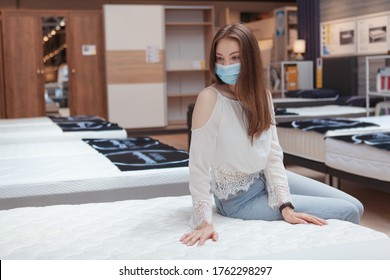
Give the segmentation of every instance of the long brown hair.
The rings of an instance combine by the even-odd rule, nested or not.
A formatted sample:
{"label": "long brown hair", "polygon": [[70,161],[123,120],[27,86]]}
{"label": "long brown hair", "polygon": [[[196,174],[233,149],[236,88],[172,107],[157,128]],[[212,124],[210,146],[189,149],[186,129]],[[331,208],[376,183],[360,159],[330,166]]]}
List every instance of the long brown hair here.
{"label": "long brown hair", "polygon": [[260,49],[257,41],[251,30],[242,24],[237,23],[235,24],[227,25],[219,29],[213,40],[210,53],[210,71],[213,82],[220,84],[225,84],[215,73],[214,66],[216,62],[216,47],[220,40],[227,38],[237,40],[240,46],[241,68],[239,76],[235,85],[235,92],[244,109],[244,114],[248,127],[248,134],[252,142],[255,137],[259,137],[261,133],[269,129],[273,122],[271,108],[271,98],[268,92],[261,58]]}

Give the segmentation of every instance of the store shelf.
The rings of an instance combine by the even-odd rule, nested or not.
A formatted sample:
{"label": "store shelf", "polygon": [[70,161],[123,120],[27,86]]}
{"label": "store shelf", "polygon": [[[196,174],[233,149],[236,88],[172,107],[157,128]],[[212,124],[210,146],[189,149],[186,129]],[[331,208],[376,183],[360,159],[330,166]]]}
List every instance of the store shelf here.
{"label": "store shelf", "polygon": [[296,72],[294,76],[296,89],[313,89],[313,61],[283,61],[281,62],[271,63],[270,70],[269,68],[267,72],[268,80],[270,85],[271,91],[274,95],[279,95],[284,99],[286,93],[289,89],[289,84],[292,84],[292,76],[290,72],[294,67]]}
{"label": "store shelf", "polygon": [[366,56],[365,60],[366,70],[365,77],[366,75],[366,104],[367,116],[369,116],[371,111],[370,108],[370,96],[384,97],[385,99],[390,98],[390,75],[388,78],[389,85],[387,90],[383,90],[379,91],[377,89],[376,80],[379,69],[385,67],[390,67],[390,55],[379,55],[377,56]]}
{"label": "store shelf", "polygon": [[291,58],[293,53],[292,48],[294,41],[298,39],[297,26],[297,7],[292,6],[290,7],[284,7],[278,8],[274,10],[275,25],[274,50],[274,58],[273,58],[275,62],[286,61]]}
{"label": "store shelf", "polygon": [[212,6],[165,6],[165,20],[166,62],[165,66],[167,94],[168,118],[168,123],[185,123],[187,115],[188,106],[196,101],[198,93],[209,84],[210,80],[209,73],[210,68],[208,64],[209,58],[209,50],[214,33],[214,10]]}

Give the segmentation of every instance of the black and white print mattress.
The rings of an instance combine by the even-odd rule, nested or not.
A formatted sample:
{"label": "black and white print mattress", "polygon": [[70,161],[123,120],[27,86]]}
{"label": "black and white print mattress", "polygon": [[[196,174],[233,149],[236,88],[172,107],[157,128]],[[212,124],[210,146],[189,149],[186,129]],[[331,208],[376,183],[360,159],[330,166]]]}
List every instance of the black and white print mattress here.
{"label": "black and white print mattress", "polygon": [[390,128],[382,131],[373,133],[356,133],[356,134],[326,137],[325,142],[326,157],[325,158],[325,164],[329,167],[353,174],[369,178],[381,180],[386,182],[390,182]]}
{"label": "black and white print mattress", "polygon": [[279,127],[299,129],[303,131],[312,131],[317,132],[323,134],[327,133],[328,131],[344,129],[352,129],[370,127],[378,127],[378,124],[366,122],[358,120],[333,118],[335,119],[322,119],[300,120],[282,123],[278,124]]}
{"label": "black and white print mattress", "polygon": [[161,168],[180,167],[187,167],[189,160],[189,153],[183,150],[179,150],[171,146],[162,143],[155,139],[147,137],[140,137],[136,138],[116,139],[82,139],[96,150],[107,158],[122,171],[140,170]]}
{"label": "black and white print mattress", "polygon": [[[349,119],[337,119],[330,121],[333,126],[328,126],[324,128],[321,122],[305,122],[307,121],[294,122],[297,124],[308,124],[309,129],[304,130],[293,127],[292,122],[282,125],[278,125],[277,128],[280,144],[284,152],[289,154],[323,163],[325,162],[325,144],[324,139],[329,136],[346,135],[352,135],[358,133],[371,133],[380,132],[384,130],[390,130],[390,116],[378,116],[376,117],[368,117]],[[358,123],[358,127],[349,125]],[[315,130],[326,131],[321,133]],[[342,122],[343,126],[337,127]]]}
{"label": "black and white print mattress", "polygon": [[383,132],[369,133],[361,133],[350,135],[333,136],[332,138],[338,140],[344,141],[350,143],[362,145],[363,144],[380,149],[387,150],[385,151],[390,151],[390,131],[381,131]]}

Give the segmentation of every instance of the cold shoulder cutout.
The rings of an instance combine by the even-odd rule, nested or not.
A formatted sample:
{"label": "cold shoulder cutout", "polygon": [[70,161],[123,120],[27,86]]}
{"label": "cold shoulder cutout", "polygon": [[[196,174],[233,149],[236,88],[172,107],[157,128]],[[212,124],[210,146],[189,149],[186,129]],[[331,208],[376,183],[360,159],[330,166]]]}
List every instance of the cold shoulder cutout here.
{"label": "cold shoulder cutout", "polygon": [[201,91],[198,96],[196,102],[193,113],[192,120],[192,129],[197,129],[203,127],[209,120],[214,110],[215,106],[217,102],[218,94],[213,88],[209,87]]}

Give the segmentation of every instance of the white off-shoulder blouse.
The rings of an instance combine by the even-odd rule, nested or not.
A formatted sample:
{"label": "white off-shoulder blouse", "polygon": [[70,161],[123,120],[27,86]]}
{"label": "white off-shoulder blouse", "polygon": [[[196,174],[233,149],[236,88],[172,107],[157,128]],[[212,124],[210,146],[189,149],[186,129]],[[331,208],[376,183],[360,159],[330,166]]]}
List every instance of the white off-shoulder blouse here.
{"label": "white off-shoulder blouse", "polygon": [[190,175],[189,186],[193,202],[193,214],[191,218],[191,226],[195,228],[204,222],[212,223],[212,194],[221,199],[225,199],[242,191],[247,191],[255,179],[263,173],[265,177],[268,194],[268,203],[271,208],[276,209],[282,204],[291,201],[286,172],[283,163],[283,153],[279,143],[275,125],[271,125],[270,129],[264,132],[251,143],[243,115],[243,108],[239,101],[228,98],[213,87],[208,87],[213,90],[210,94],[217,94],[216,103],[211,116],[204,126],[192,130],[189,167]]}

